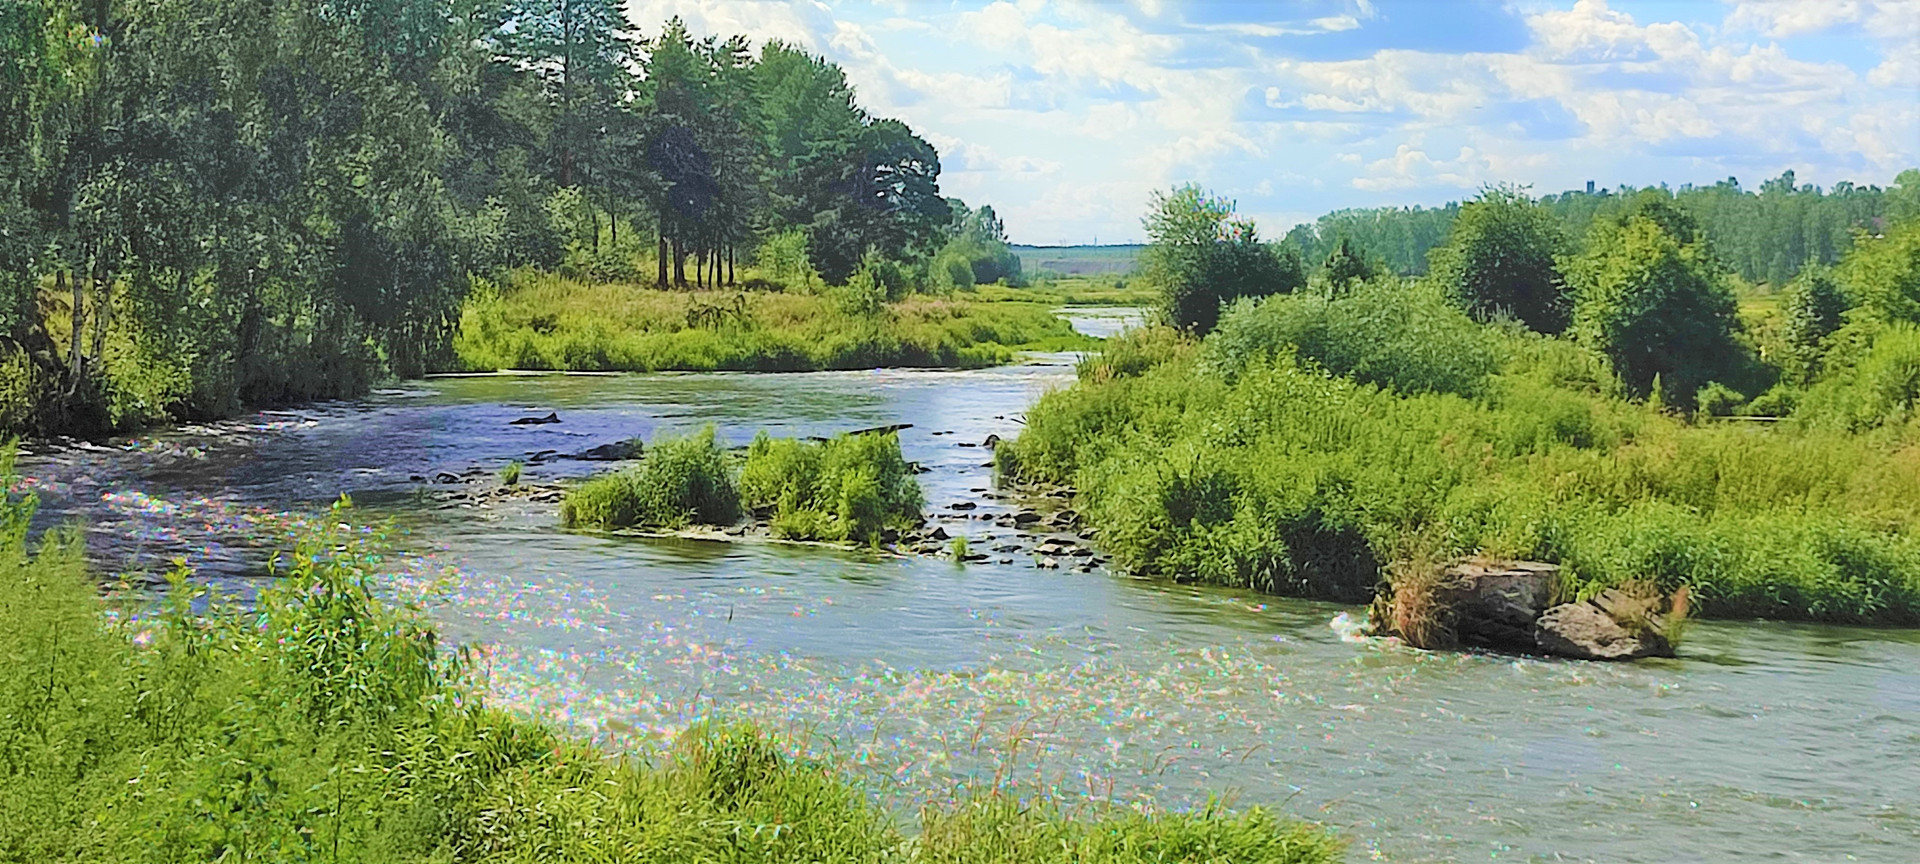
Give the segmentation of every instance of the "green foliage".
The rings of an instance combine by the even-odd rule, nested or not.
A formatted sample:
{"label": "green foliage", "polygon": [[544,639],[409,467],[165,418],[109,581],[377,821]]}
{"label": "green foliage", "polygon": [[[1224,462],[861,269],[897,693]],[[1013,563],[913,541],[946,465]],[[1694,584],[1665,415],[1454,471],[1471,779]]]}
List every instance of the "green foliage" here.
{"label": "green foliage", "polygon": [[691,524],[726,526],[735,523],[741,515],[740,500],[727,454],[721,446],[711,425],[682,437],[662,433],[648,448],[642,464],[595,477],[568,492],[561,505],[562,521],[570,527],[642,527],[679,528]]}
{"label": "green foliage", "polygon": [[775,535],[795,539],[876,543],[885,528],[909,528],[920,523],[923,500],[911,466],[903,459],[896,434],[841,435],[822,442],[772,438],[762,431],[751,444],[738,486],[745,508],[771,516]]}
{"label": "green foliage", "polygon": [[1167,322],[1181,330],[1202,334],[1211,330],[1218,318],[1222,304],[1241,298],[1293,292],[1306,284],[1300,259],[1288,248],[1276,248],[1260,242],[1253,222],[1233,219],[1233,202],[1208,195],[1197,186],[1185,185],[1164,193],[1156,190],[1143,223],[1151,241],[1141,256],[1145,275],[1161,292],[1161,311]]}
{"label": "green foliage", "polygon": [[[1602,585],[1649,577],[1667,591],[1690,584],[1706,614],[1901,624],[1920,620],[1920,470],[1915,452],[1809,424],[1697,426],[1619,398],[1603,359],[1564,339],[1496,329],[1505,365],[1470,399],[1449,392],[1398,393],[1327,374],[1282,352],[1250,358],[1230,380],[1199,358],[1173,358],[1136,375],[1090,378],[1038,401],[1020,438],[1000,445],[1001,470],[1018,478],[1074,485],[1078,507],[1121,567],[1174,579],[1352,600],[1365,598],[1390,562],[1416,541],[1434,543],[1439,557],[1474,553],[1561,562],[1578,584]],[[1229,333],[1225,323],[1199,350],[1206,358]]]}
{"label": "green foliage", "polygon": [[1232,380],[1250,365],[1261,364],[1289,352],[1332,373],[1404,393],[1443,392],[1471,395],[1479,392],[1498,364],[1494,335],[1474,323],[1423,283],[1406,284],[1390,278],[1363,285],[1336,299],[1310,295],[1276,296],[1260,302],[1242,301],[1231,308],[1205,343],[1200,362],[1211,372]]}
{"label": "green foliage", "polygon": [[954,561],[961,562],[965,560],[970,553],[970,546],[966,536],[953,536],[949,546],[949,554]]}
{"label": "green foliage", "polygon": [[1321,265],[1321,274],[1330,293],[1337,294],[1346,290],[1353,285],[1369,281],[1379,275],[1379,270],[1360,248],[1351,243],[1348,238],[1341,237]]}
{"label": "green foliage", "polygon": [[1800,421],[1819,427],[1864,432],[1875,428],[1904,426],[1915,418],[1916,405],[1920,405],[1920,328],[1904,323],[1877,328],[1865,356],[1836,370],[1807,390],[1793,416]]}
{"label": "green foliage", "polygon": [[1696,392],[1695,401],[1696,410],[1701,414],[1713,417],[1722,417],[1731,416],[1747,402],[1746,398],[1736,391],[1718,382],[1710,382]]}
{"label": "green foliage", "polygon": [[1485,321],[1504,316],[1512,316],[1538,332],[1559,333],[1567,327],[1570,305],[1557,260],[1571,249],[1570,236],[1552,215],[1516,189],[1493,187],[1484,190],[1480,197],[1462,207],[1451,228],[1446,244],[1433,250],[1430,256],[1430,274],[1448,297],[1476,319]]}
{"label": "green foliage", "polygon": [[926,849],[921,858],[931,864],[963,864],[969,862],[1056,864],[1166,864],[1170,862],[1270,864],[1340,861],[1345,844],[1322,831],[1284,820],[1258,808],[1234,815],[1216,800],[1182,817],[1170,819],[1166,814],[1133,812],[1117,807],[1095,809],[1100,818],[1097,824],[1071,818],[1053,802],[1027,803],[1005,793],[978,798],[927,818],[922,838]]}
{"label": "green foliage", "polygon": [[1788,350],[1787,367],[1802,383],[1806,383],[1819,375],[1828,340],[1844,323],[1843,316],[1851,306],[1828,268],[1815,264],[1804,269],[1791,285],[1782,303],[1784,318],[1784,335]]}
{"label": "green foliage", "polygon": [[[687,862],[1020,864],[1057,861],[1132,862],[1194,860],[1195,850],[1226,850],[1238,861],[1332,864],[1341,845],[1324,830],[1259,811],[1148,812],[1096,807],[1069,815],[1045,796],[1017,803],[1003,791],[929,808],[914,841],[862,790],[830,765],[793,756],[780,742],[746,725],[698,724],[652,758],[624,758],[486,706],[457,652],[446,652],[417,609],[395,602],[381,576],[386,551],[377,538],[335,527],[307,537],[284,560],[274,587],[244,607],[223,602],[176,571],[157,610],[136,601],[102,602],[96,579],[85,570],[78,534],[56,534],[29,553],[25,534],[34,500],[7,496],[0,508],[0,651],[11,673],[0,679],[0,847],[8,860],[146,862],[286,860],[395,864],[459,861],[640,860]],[[14,489],[10,451],[0,451],[0,489]]]}
{"label": "green foliage", "polygon": [[[905,125],[861,111],[836,66],[775,42],[755,56],[744,37],[695,39],[677,19],[640,41],[613,0],[518,0],[443,8],[415,0],[371,4],[297,0],[261,8],[233,2],[147,5],[36,0],[0,6],[0,43],[7,57],[0,102],[0,359],[33,365],[27,411],[0,410],[6,430],[105,432],[169,419],[219,416],[247,405],[357,395],[375,379],[445,369],[465,290],[507,268],[543,267],[580,280],[640,279],[649,256],[660,287],[735,285],[738,256],[766,237],[773,279],[808,288],[817,266],[834,283],[849,277],[869,249],[916,270],[946,242],[953,215],[938,190],[939,154]],[[892,299],[904,289],[898,280],[882,278]]]}
{"label": "green foliage", "polygon": [[1579,339],[1607,354],[1628,389],[1639,396],[1650,393],[1657,377],[1664,383],[1663,401],[1674,402],[1673,394],[1690,395],[1710,380],[1738,382],[1751,376],[1752,361],[1749,351],[1735,338],[1740,329],[1735,300],[1720,278],[1718,267],[1688,216],[1657,199],[1642,212],[1597,227],[1585,253],[1569,263],[1569,273],[1576,287],[1574,330]]}
{"label": "green foliage", "polygon": [[1880,320],[1890,322],[1920,323],[1920,218],[1913,218],[1889,226],[1882,237],[1864,239],[1840,266],[1838,275],[1867,311]]}
{"label": "green foliage", "polygon": [[[526,272],[514,273],[503,291],[478,292],[468,301],[453,348],[461,366],[467,370],[540,369],[591,371],[801,371],[881,367],[978,367],[1007,362],[1016,350],[1071,350],[1092,343],[1053,312],[1052,298],[1014,296],[985,302],[965,292],[942,298],[916,295],[885,305],[871,282],[863,295],[849,296],[837,287],[820,296],[793,293],[657,291],[619,284],[597,285]],[[859,315],[846,315],[840,302],[859,299]],[[689,315],[697,308],[709,311],[697,327]]]}
{"label": "green foliage", "polygon": [[[1713,239],[1716,254],[1746,282],[1785,285],[1808,261],[1831,264],[1845,254],[1860,231],[1875,232],[1882,220],[1896,221],[1920,214],[1920,170],[1908,170],[1888,188],[1842,181],[1826,189],[1798,182],[1791,171],[1763,183],[1758,190],[1743,189],[1734,177],[1708,186],[1684,185],[1669,193],[1656,186],[1650,191],[1669,196],[1698,218],[1701,228]],[[1380,256],[1393,273],[1407,275],[1425,273],[1432,250],[1444,244],[1462,205],[1453,202],[1438,208],[1398,207],[1340,210],[1293,228],[1285,237],[1308,261],[1323,261],[1343,237]],[[1573,191],[1543,196],[1537,203],[1573,236],[1583,236],[1594,223],[1609,220],[1632,208],[1642,190],[1626,187],[1591,192]]]}
{"label": "green foliage", "polygon": [[500,470],[499,477],[503,485],[512,486],[517,484],[521,476],[523,468],[522,464],[516,460],[508,463]]}
{"label": "green foliage", "polygon": [[770,276],[784,285],[809,290],[819,278],[807,255],[807,242],[805,232],[793,229],[769,235],[756,252],[756,261],[760,268]]}

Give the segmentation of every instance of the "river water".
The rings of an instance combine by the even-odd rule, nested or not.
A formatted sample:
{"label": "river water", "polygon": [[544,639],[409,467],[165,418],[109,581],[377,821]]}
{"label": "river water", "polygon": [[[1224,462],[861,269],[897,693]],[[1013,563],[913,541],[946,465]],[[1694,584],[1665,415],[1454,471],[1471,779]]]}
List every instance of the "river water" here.
{"label": "river water", "polygon": [[[447,378],[411,383],[361,402],[271,414],[83,451],[43,449],[20,466],[46,501],[45,520],[87,520],[96,554],[110,567],[155,569],[177,555],[236,587],[257,579],[265,550],[285,539],[286,514],[315,513],[340,492],[352,493],[363,514],[395,520],[413,579],[445,572],[448,588],[430,612],[449,637],[480,647],[489,688],[503,705],[615,743],[646,747],[703,716],[753,717],[810,751],[844,760],[881,799],[903,808],[968,787],[1011,781],[1078,796],[1189,807],[1214,792],[1323,821],[1354,840],[1352,861],[1920,861],[1920,632],[1714,621],[1694,627],[1677,660],[1611,665],[1413,651],[1352,635],[1359,608],[1144,582],[1109,573],[1035,569],[1030,555],[981,565],[767,544],[733,544],[565,533],[551,505],[515,500],[477,509],[421,496],[438,471],[490,470],[540,451],[575,452],[610,441],[712,423],[736,445],[760,429],[805,436],[899,422],[906,457],[920,462],[930,512],[966,500],[997,513],[983,438],[1018,433],[1020,414],[1040,392],[1071,383],[1073,357],[1050,356],[992,370]],[[948,518],[942,523],[983,550],[1009,538],[983,519]],[[562,459],[528,467],[531,482],[577,476],[605,466]],[[553,411],[561,423],[518,427],[508,421]]]}

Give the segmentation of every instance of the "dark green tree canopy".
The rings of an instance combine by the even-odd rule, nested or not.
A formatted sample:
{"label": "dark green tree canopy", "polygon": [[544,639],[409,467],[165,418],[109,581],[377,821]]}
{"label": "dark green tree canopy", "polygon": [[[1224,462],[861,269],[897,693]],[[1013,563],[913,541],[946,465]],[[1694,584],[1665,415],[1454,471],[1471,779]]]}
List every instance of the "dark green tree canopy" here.
{"label": "dark green tree canopy", "polygon": [[1430,276],[1455,304],[1481,322],[1508,315],[1539,332],[1558,333],[1567,327],[1570,309],[1558,260],[1570,250],[1570,239],[1559,221],[1517,189],[1496,187],[1485,189],[1480,197],[1462,207],[1446,242],[1430,254]]}
{"label": "dark green tree canopy", "polygon": [[1211,195],[1192,184],[1153,194],[1143,224],[1151,241],[1141,259],[1146,276],[1162,293],[1162,313],[1172,325],[1198,334],[1210,331],[1218,320],[1222,304],[1241,298],[1295,292],[1305,285],[1304,268],[1296,252],[1261,242],[1252,222],[1234,218],[1234,202]]}
{"label": "dark green tree canopy", "polygon": [[1735,335],[1741,330],[1734,297],[1723,282],[1721,268],[1694,232],[1694,242],[1685,242],[1661,220],[1686,230],[1685,213],[1655,203],[1646,215],[1636,213],[1598,226],[1587,242],[1587,252],[1570,262],[1570,274],[1577,288],[1573,328],[1578,337],[1609,355],[1625,386],[1636,395],[1649,396],[1657,379],[1663,387],[1659,396],[1668,404],[1692,405],[1696,392],[1710,381],[1740,387],[1751,374],[1753,360]]}

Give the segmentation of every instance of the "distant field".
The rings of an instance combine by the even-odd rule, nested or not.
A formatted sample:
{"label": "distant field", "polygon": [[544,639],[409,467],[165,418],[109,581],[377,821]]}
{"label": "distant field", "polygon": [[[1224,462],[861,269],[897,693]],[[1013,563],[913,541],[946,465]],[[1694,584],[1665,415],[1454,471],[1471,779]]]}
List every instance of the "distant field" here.
{"label": "distant field", "polygon": [[1133,270],[1143,246],[1138,245],[1062,246],[1038,246],[1012,245],[1012,249],[1019,257],[1025,274],[1034,275],[1044,270],[1067,276],[1089,276],[1126,274]]}

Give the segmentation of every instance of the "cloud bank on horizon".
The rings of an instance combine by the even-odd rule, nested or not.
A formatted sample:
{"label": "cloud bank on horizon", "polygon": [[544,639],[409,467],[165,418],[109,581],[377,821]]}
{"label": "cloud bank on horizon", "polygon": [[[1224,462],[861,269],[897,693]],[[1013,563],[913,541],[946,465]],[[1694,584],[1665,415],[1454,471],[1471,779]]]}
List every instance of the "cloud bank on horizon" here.
{"label": "cloud bank on horizon", "polygon": [[650,37],[669,16],[680,15],[696,35],[737,33],[795,43],[842,65],[870,112],[905,120],[942,151],[944,193],[996,207],[1017,243],[1135,242],[1149,191],[1192,180],[1231,197],[1272,236],[1331,209],[1386,205],[1436,205],[1470,196],[1486,182],[1516,182],[1543,193],[1598,184],[1710,183],[1735,175],[1749,188],[1790,168],[1801,182],[1888,184],[1899,170],[1920,165],[1920,0],[1293,0],[1289,2],[908,2],[904,0],[630,0],[629,17]]}

